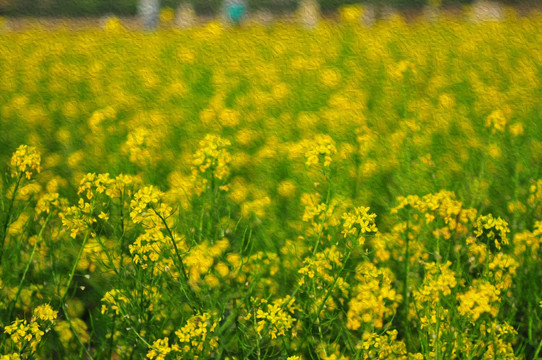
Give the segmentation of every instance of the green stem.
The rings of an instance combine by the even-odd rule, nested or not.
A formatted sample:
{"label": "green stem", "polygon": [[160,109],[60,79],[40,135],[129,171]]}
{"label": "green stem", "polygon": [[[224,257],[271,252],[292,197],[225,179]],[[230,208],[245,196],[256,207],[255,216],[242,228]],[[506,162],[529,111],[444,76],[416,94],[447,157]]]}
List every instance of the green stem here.
{"label": "green stem", "polygon": [[486,246],[486,255],[485,278],[488,282],[489,280],[489,266],[490,250],[490,240],[488,236]]}
{"label": "green stem", "polygon": [[61,306],[65,317],[72,332],[80,345],[89,358],[87,359],[93,360],[93,358],[90,352],[82,341],[79,334],[73,326],[70,315],[66,308],[66,304],[62,303]]}
{"label": "green stem", "polygon": [[69,276],[69,280],[63,295],[60,303],[62,307],[64,307],[64,303],[66,299],[69,292],[70,287],[73,280],[74,274],[83,252],[89,237],[90,231],[88,228],[85,233],[85,235],[77,257],[72,267],[72,269]]}
{"label": "green stem", "polygon": [[7,234],[7,229],[10,223],[11,217],[11,213],[13,209],[14,204],[17,192],[24,174],[25,173],[21,172],[17,180],[14,190],[12,194],[12,198],[10,200],[10,204],[7,212],[5,221],[3,227],[1,243],[0,250],[0,264],[1,266],[2,262],[4,251],[5,241]]}
{"label": "green stem", "polygon": [[439,342],[440,322],[440,303],[437,304],[436,316],[437,314],[436,322],[437,320],[436,329],[435,348],[435,358],[436,360],[440,359],[440,351]]}
{"label": "green stem", "polygon": [[324,297],[318,309],[317,310],[315,318],[312,319],[309,326],[305,329],[307,330],[304,335],[304,336],[298,346],[301,350],[301,347],[304,343],[308,336],[310,331],[316,322],[319,318],[319,314],[323,309],[327,300],[331,295],[336,283],[337,282],[346,266],[346,264],[352,253],[353,249],[351,249],[347,254],[346,258],[343,260],[343,264],[341,268],[337,273],[332,284],[328,288]]}
{"label": "green stem", "polygon": [[532,359],[534,360],[538,359],[538,356],[539,354],[542,349],[542,340],[541,340],[538,346]]}
{"label": "green stem", "polygon": [[[515,166],[514,177],[514,205],[512,206],[516,207],[518,203],[518,199],[519,179],[519,170],[518,165]],[[515,208],[514,211],[512,221],[512,231],[516,232],[518,227],[517,223],[518,217],[518,209]]]}
{"label": "green stem", "polygon": [[69,276],[69,280],[63,295],[60,302],[60,306],[62,310],[72,332],[77,339],[79,343],[85,351],[91,360],[93,359],[90,353],[80,338],[80,337],[76,330],[75,330],[71,321],[71,318],[66,308],[65,302],[70,289],[71,284],[78,264],[82,256],[85,247],[89,237],[90,231],[91,230],[87,229],[81,246],[76,260],[73,265]]}
{"label": "green stem", "polygon": [[124,186],[122,193],[121,191],[120,206],[120,223],[121,231],[120,252],[120,267],[122,270],[123,266],[124,250],[125,244],[124,246],[125,240],[125,234],[124,213],[124,200],[125,188]]}
{"label": "green stem", "polygon": [[331,195],[331,182],[329,179],[328,184],[328,186],[325,203],[324,215],[319,225],[320,225],[321,231],[319,231],[314,248],[312,254],[314,257],[316,253],[323,233],[323,228],[324,224],[327,219],[327,213]]}
{"label": "green stem", "polygon": [[409,251],[409,241],[410,219],[410,209],[408,212],[408,218],[406,231],[405,242],[404,265],[404,273],[403,288],[404,304],[403,317],[405,333],[407,340],[408,338],[407,344],[412,344],[412,338],[410,332],[410,327],[408,323],[409,301],[409,274],[410,270]]}
{"label": "green stem", "polygon": [[17,291],[13,301],[10,304],[6,320],[6,324],[10,322],[11,314],[16,304],[22,290],[22,287],[25,280],[31,264],[33,260],[37,246],[41,239],[45,228],[50,219],[53,214],[49,214],[44,223],[39,233],[35,243],[32,250],[30,257],[27,263],[21,279],[19,283]]}
{"label": "green stem", "polygon": [[170,238],[173,245],[176,256],[178,260],[178,266],[180,267],[181,273],[183,280],[183,285],[187,288],[190,295],[191,299],[199,310],[202,311],[203,309],[202,305],[198,299],[197,295],[189,285],[189,279],[180,253],[176,243],[172,232],[163,216],[156,211],[153,206],[152,209],[162,222]]}
{"label": "green stem", "polygon": [[110,338],[109,347],[109,359],[112,359],[113,354],[114,336],[115,335],[117,322],[116,321],[117,314],[115,312],[115,314],[113,317],[113,327]]}
{"label": "green stem", "polygon": [[[435,350],[435,359],[438,360],[440,357],[439,337],[440,327],[440,302],[435,306],[437,306],[436,313],[437,316],[436,321],[437,322],[436,327]],[[438,275],[440,278],[441,273],[440,268],[440,236],[437,236],[436,241],[436,252],[435,256],[436,260],[436,266]]]}

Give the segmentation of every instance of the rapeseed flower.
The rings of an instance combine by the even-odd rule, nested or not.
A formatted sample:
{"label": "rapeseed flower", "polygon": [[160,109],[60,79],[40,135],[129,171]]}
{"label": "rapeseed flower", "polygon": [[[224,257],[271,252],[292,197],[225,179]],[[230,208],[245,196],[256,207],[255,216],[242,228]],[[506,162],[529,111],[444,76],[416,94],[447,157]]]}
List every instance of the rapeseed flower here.
{"label": "rapeseed flower", "polygon": [[35,147],[24,145],[20,145],[12,156],[10,163],[12,169],[11,176],[13,177],[24,174],[27,179],[30,179],[35,173],[40,173],[41,169],[41,156]]}
{"label": "rapeseed flower", "polygon": [[332,156],[337,153],[334,140],[328,135],[317,135],[313,142],[310,146],[310,149],[305,153],[306,159],[306,163],[307,167],[322,166],[327,169],[331,164],[332,160]]}

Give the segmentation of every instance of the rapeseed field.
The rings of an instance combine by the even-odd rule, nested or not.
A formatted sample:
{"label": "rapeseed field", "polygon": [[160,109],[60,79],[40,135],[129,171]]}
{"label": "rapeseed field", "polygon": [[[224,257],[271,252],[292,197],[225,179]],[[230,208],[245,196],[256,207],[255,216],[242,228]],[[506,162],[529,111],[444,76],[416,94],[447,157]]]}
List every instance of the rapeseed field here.
{"label": "rapeseed field", "polygon": [[128,31],[117,18],[98,29],[40,28],[0,32],[0,360],[17,359],[536,359],[542,357],[542,14],[519,17],[509,10],[504,21],[477,24],[450,18],[435,22],[406,22],[398,16],[365,28],[353,21],[352,11],[344,11],[340,22],[322,21],[312,30],[285,23],[228,28],[216,22],[182,30],[165,27],[150,33]]}

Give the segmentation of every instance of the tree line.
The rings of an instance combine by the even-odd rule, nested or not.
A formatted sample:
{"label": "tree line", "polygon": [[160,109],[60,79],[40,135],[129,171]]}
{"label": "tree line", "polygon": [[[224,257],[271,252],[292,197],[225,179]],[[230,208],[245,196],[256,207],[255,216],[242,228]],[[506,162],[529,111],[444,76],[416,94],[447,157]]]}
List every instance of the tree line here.
{"label": "tree line", "polygon": [[[102,15],[133,16],[138,13],[138,3],[142,0],[11,0],[0,0],[0,16],[47,16],[51,17],[66,16],[98,16]],[[379,5],[387,5],[402,8],[422,7],[435,0],[318,0],[321,10],[325,12],[332,12],[345,5],[360,3]],[[223,0],[160,0],[160,7],[177,8],[181,2],[190,2],[198,15],[215,15],[220,11]],[[265,9],[275,13],[288,12],[296,9],[300,0],[247,0],[249,11]],[[475,0],[440,0],[441,6],[465,5]],[[523,5],[527,3],[541,3],[542,0],[501,0],[508,5]]]}

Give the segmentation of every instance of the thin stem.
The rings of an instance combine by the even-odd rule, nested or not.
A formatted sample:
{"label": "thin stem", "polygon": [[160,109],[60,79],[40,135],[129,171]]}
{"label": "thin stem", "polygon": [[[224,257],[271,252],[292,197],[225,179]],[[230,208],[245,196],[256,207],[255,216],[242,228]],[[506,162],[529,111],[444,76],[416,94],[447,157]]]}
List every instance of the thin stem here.
{"label": "thin stem", "polygon": [[25,173],[21,172],[17,180],[12,196],[10,200],[10,204],[8,209],[5,221],[3,225],[2,237],[1,241],[0,254],[0,264],[1,266],[2,262],[4,251],[5,241],[7,234],[7,229],[10,223],[12,212],[17,192],[24,174]]}
{"label": "thin stem", "polygon": [[76,269],[81,257],[89,237],[90,231],[88,228],[85,233],[85,235],[77,257],[76,260],[73,265],[70,274],[68,283],[66,287],[66,289],[61,299],[61,306],[63,307],[71,285]]}
{"label": "thin stem", "polygon": [[542,349],[542,340],[541,340],[538,346],[532,359],[534,360],[538,359],[538,356],[539,354]]}
{"label": "thin stem", "polygon": [[404,265],[403,293],[404,299],[404,304],[403,317],[405,333],[407,340],[408,338],[407,344],[411,344],[412,340],[410,332],[410,328],[408,323],[409,301],[409,274],[410,270],[409,249],[409,242],[410,220],[410,210],[408,210],[408,218],[406,230],[405,242]]}
{"label": "thin stem", "polygon": [[320,242],[321,236],[322,238],[324,224],[327,219],[327,213],[331,195],[331,182],[329,179],[328,184],[328,186],[325,203],[324,215],[320,223],[319,222],[320,229],[312,254],[313,257],[316,253]]}
{"label": "thin stem", "polygon": [[309,332],[315,324],[319,317],[320,312],[322,311],[325,305],[327,300],[331,295],[332,291],[346,266],[346,264],[351,255],[353,251],[352,247],[343,261],[343,264],[341,268],[337,273],[332,284],[328,288],[324,297],[318,309],[317,309],[315,318],[311,321],[299,345],[299,349],[303,345],[306,339],[309,334]]}
{"label": "thin stem", "polygon": [[13,300],[10,304],[6,320],[6,324],[10,322],[11,314],[16,304],[22,290],[22,287],[25,280],[31,264],[33,260],[37,246],[41,239],[45,228],[53,214],[49,214],[44,223],[39,233],[35,243],[32,250],[30,257],[27,263],[19,284],[16,294]]}
{"label": "thin stem", "polygon": [[185,286],[189,292],[193,302],[195,302],[196,306],[199,310],[202,310],[202,306],[199,301],[197,296],[189,284],[189,279],[180,253],[176,243],[172,232],[163,216],[160,214],[151,206],[151,207],[155,213],[160,219],[165,227],[166,230],[170,238],[173,245],[176,256],[178,260],[183,280]]}
{"label": "thin stem", "polygon": [[120,268],[123,268],[123,261],[124,255],[123,257],[124,252],[125,234],[124,213],[124,205],[125,185],[122,192],[121,191],[120,204],[120,221],[121,231],[120,252]]}
{"label": "thin stem", "polygon": [[79,334],[73,326],[70,315],[66,308],[66,304],[62,303],[61,306],[65,317],[72,332],[80,345],[87,355],[90,360],[94,359],[91,354],[90,352],[82,341]]}

